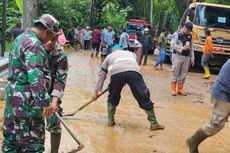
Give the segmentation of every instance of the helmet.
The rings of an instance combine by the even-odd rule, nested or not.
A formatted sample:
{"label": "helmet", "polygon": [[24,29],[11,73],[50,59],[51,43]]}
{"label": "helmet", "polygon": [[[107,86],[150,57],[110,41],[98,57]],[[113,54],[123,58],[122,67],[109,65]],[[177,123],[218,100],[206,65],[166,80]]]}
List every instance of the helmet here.
{"label": "helmet", "polygon": [[146,28],[145,27],[144,32],[148,32],[149,30],[150,29]]}

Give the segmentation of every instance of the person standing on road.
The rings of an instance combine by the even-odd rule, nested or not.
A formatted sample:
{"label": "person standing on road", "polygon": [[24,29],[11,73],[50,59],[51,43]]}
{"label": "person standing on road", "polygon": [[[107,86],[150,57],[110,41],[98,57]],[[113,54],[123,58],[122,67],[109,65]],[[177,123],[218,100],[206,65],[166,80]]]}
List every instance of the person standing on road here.
{"label": "person standing on road", "polygon": [[13,42],[18,36],[24,32],[24,31],[21,27],[21,23],[17,23],[16,26],[17,27],[13,29],[11,33],[11,41]]}
{"label": "person standing on road", "polygon": [[[53,39],[44,45],[44,46],[49,53],[48,56],[49,65],[49,69],[51,74],[51,87],[49,90],[49,94],[56,103],[61,104],[61,100],[64,95],[64,90],[66,86],[66,82],[68,70],[68,62],[67,57],[65,53],[58,44],[54,44],[57,42],[58,36]],[[47,129],[50,133],[50,137],[51,153],[58,153],[59,148],[61,139],[61,131],[62,133],[60,122],[56,115],[51,115],[53,116],[47,117]],[[59,111],[60,115],[62,113],[62,109],[59,105]]]}
{"label": "person standing on road", "polygon": [[170,44],[172,52],[172,73],[171,84],[172,96],[176,96],[177,94],[176,89],[178,83],[178,94],[181,95],[185,96],[187,95],[184,91],[183,89],[186,77],[187,76],[190,64],[192,64],[193,67],[194,65],[194,59],[195,59],[193,46],[192,37],[191,33],[193,28],[193,24],[191,22],[187,22],[184,27],[173,34],[173,37]]}
{"label": "person standing on road", "polygon": [[83,33],[84,46],[84,50],[89,50],[90,46],[90,39],[91,35],[90,37],[91,34],[89,30],[91,29],[89,28],[91,27],[87,26]]}
{"label": "person standing on road", "polygon": [[212,114],[209,122],[195,132],[191,137],[187,139],[187,144],[189,148],[189,152],[192,153],[199,153],[198,148],[199,144],[209,137],[210,137],[216,134],[224,128],[224,126],[228,119],[228,117],[230,113],[230,66],[230,60],[228,60],[224,65],[221,70],[217,78],[212,90],[211,97],[211,102],[213,103]]}
{"label": "person standing on road", "polygon": [[212,57],[213,47],[213,41],[211,35],[211,31],[209,29],[205,29],[205,34],[206,38],[203,51],[204,51],[202,56],[201,65],[203,68],[205,73],[204,74],[203,78],[205,79],[209,79],[211,75],[210,73],[209,66],[208,66],[210,58]]}
{"label": "person standing on road", "polygon": [[34,21],[34,26],[30,29],[26,30],[23,34],[16,38],[11,48],[9,55],[8,83],[6,87],[6,103],[4,113],[3,141],[2,150],[3,153],[29,152],[44,153],[45,127],[44,117],[48,117],[58,110],[58,105],[56,101],[50,97],[48,91],[50,83],[50,74],[48,60],[48,54],[46,50],[42,45],[45,44],[56,36],[59,31],[58,27],[59,23],[54,17],[48,14],[44,14],[38,19]]}
{"label": "person standing on road", "polygon": [[70,46],[74,48],[76,51],[77,49],[75,45],[75,38],[74,34],[75,36],[75,31],[74,27],[72,28],[68,31],[67,37],[70,45]]}
{"label": "person standing on road", "polygon": [[145,55],[144,60],[143,66],[146,66],[147,62],[148,55],[149,51],[150,46],[151,47],[150,45],[152,44],[151,41],[151,36],[149,34],[149,30],[150,29],[146,28],[144,30],[144,35],[141,39],[142,47],[142,53],[140,63],[142,63],[143,55],[144,57]]}
{"label": "person standing on road", "polygon": [[101,36],[102,36],[99,26],[97,26],[92,32],[92,52],[91,57],[93,57],[95,51],[96,55],[94,56],[98,57],[99,50],[101,42]]}
{"label": "person standing on road", "polygon": [[83,49],[83,45],[81,44],[83,44],[81,38],[82,40],[82,35],[81,37],[82,33],[81,35],[81,29],[82,28],[78,27],[77,28],[75,31],[75,35],[76,47],[77,49],[77,44],[79,44],[81,49]]}
{"label": "person standing on road", "polygon": [[120,36],[119,44],[123,49],[124,50],[128,50],[128,49],[129,45],[128,47],[129,40],[129,36],[127,32],[126,33],[126,29],[124,26],[122,29],[122,34]]}
{"label": "person standing on road", "polygon": [[157,122],[154,110],[152,100],[151,102],[149,90],[146,85],[140,73],[140,68],[137,62],[136,63],[136,58],[135,54],[131,52],[125,51],[118,44],[112,48],[113,52],[107,56],[101,67],[101,70],[99,74],[99,78],[97,82],[94,95],[92,96],[92,100],[97,99],[99,91],[102,91],[103,85],[107,74],[109,73],[111,77],[109,86],[108,105],[108,126],[115,126],[114,116],[116,111],[116,107],[118,106],[120,99],[120,94],[125,84],[128,84],[131,89],[132,93],[137,101],[138,101],[139,107],[143,109],[147,113],[150,124],[150,129],[155,130],[164,129],[164,127]]}
{"label": "person standing on road", "polygon": [[113,28],[111,24],[110,23],[104,31],[103,30],[102,40],[104,44],[105,42],[106,48],[108,49],[108,53],[109,55],[112,51],[111,50],[113,46],[113,41],[115,38],[115,31],[114,33]]}
{"label": "person standing on road", "polygon": [[161,35],[159,37],[159,42],[158,40],[159,48],[159,57],[157,62],[154,66],[154,69],[158,69],[158,65],[160,65],[160,70],[163,70],[163,65],[165,58],[165,50],[167,46],[166,45],[166,39],[168,32],[168,31],[165,27],[162,31]]}

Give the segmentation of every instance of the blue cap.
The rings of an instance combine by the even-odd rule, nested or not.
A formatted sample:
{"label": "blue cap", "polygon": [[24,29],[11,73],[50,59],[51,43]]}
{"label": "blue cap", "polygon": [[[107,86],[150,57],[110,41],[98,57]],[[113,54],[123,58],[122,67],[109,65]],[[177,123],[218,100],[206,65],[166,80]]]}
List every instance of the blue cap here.
{"label": "blue cap", "polygon": [[124,50],[123,49],[120,45],[116,45],[112,47],[112,52],[116,49]]}

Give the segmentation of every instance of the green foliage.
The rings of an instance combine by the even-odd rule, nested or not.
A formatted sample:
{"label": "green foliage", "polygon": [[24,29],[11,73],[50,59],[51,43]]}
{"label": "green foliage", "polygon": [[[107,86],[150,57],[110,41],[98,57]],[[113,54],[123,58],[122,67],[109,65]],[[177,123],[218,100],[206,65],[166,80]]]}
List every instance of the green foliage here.
{"label": "green foliage", "polygon": [[89,21],[85,18],[88,13],[90,10],[91,0],[83,0],[85,1],[79,0],[40,0],[38,1],[39,9],[39,15],[41,15],[45,13],[47,13],[51,14],[60,21],[60,27],[66,31],[66,29],[68,29],[74,26],[76,27],[80,25],[84,27],[89,24],[88,23]]}
{"label": "green foliage", "polygon": [[103,23],[102,21],[104,27],[107,24],[112,24],[115,31],[118,32],[121,26],[125,24],[127,21],[127,19],[128,13],[133,9],[129,6],[125,7],[127,8],[121,9],[120,8],[119,4],[115,4],[111,2],[109,2],[104,6],[103,11],[103,16],[102,14]]}
{"label": "green foliage", "polygon": [[[6,31],[8,35],[9,33],[14,26],[15,28],[16,23],[20,21],[22,16],[21,15],[19,10],[15,2],[16,1],[7,1],[7,9],[6,7],[7,11],[6,9],[7,13],[6,22],[7,22],[6,25],[7,30],[6,28]],[[0,11],[2,15],[2,3],[0,3]],[[1,15],[0,21],[0,25],[2,25],[2,17]],[[0,27],[0,31],[2,31],[2,27]]]}
{"label": "green foliage", "polygon": [[21,14],[23,14],[23,0],[16,0],[16,3],[19,9]]}
{"label": "green foliage", "polygon": [[205,0],[205,2],[210,3],[222,4],[226,5],[230,5],[230,2],[226,0]]}
{"label": "green foliage", "polygon": [[[7,9],[6,25],[6,50],[9,51],[11,43],[10,44],[11,31],[16,25],[21,20],[22,16],[15,2],[16,1],[7,1],[7,7],[6,11]],[[2,12],[3,10],[2,11],[3,6],[2,8],[2,3],[0,3],[0,10],[1,14],[0,21],[0,33],[2,33]],[[0,37],[0,42],[2,39],[2,37]]]}

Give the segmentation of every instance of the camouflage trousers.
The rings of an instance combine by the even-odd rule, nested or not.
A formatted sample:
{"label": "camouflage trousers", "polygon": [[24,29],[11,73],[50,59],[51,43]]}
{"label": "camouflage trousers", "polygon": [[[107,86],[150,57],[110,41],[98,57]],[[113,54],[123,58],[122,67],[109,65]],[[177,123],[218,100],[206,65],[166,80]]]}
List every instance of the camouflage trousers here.
{"label": "camouflage trousers", "polygon": [[[60,121],[57,117],[57,116],[53,114],[52,116],[46,118],[47,124],[46,128],[50,133],[54,133],[56,134],[61,133],[62,129],[61,130],[61,125]],[[59,112],[58,112],[60,115],[61,116],[63,110],[59,105]]]}
{"label": "camouflage trousers", "polygon": [[44,119],[42,118],[30,119],[32,118],[19,118],[15,116],[11,115],[11,116],[6,113],[6,111],[5,110],[4,123],[3,132],[4,140],[3,138],[2,152],[5,153],[40,153],[44,152],[45,132],[45,126]]}

